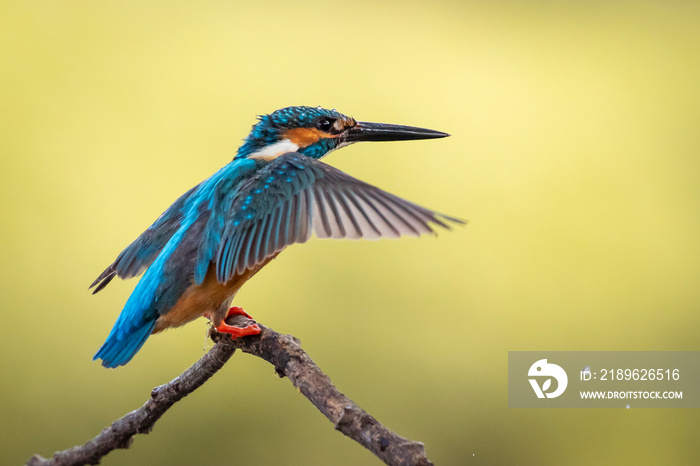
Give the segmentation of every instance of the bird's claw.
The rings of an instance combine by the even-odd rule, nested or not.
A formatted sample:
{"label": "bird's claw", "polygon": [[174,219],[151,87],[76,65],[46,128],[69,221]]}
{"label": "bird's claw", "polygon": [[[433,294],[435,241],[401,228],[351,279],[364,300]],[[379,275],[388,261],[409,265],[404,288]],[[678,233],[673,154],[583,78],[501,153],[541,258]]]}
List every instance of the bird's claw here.
{"label": "bird's claw", "polygon": [[254,319],[241,308],[242,307],[233,306],[228,311],[226,315],[219,325],[213,328],[218,332],[230,334],[232,339],[252,335],[256,335],[261,333],[261,329],[257,323],[250,324],[245,327],[239,327],[227,324],[226,321],[228,317],[236,315],[241,315],[251,320]]}

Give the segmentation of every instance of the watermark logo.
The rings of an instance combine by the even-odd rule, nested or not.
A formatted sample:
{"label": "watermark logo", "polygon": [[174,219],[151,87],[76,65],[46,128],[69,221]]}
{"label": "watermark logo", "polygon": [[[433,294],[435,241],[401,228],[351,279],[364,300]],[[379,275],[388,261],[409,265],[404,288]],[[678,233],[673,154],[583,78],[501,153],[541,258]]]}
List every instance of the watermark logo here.
{"label": "watermark logo", "polygon": [[[568,383],[568,378],[566,372],[558,365],[547,362],[547,359],[542,359],[535,362],[530,368],[528,372],[528,377],[537,377],[528,379],[534,391],[538,398],[555,398],[564,393]],[[556,389],[549,393],[552,383],[552,378],[557,381]],[[540,385],[537,378],[545,378],[541,386]]]}
{"label": "watermark logo", "polygon": [[508,351],[508,407],[515,408],[559,409],[564,408],[615,408],[619,409],[658,408],[700,408],[700,351],[673,352],[666,351]]}

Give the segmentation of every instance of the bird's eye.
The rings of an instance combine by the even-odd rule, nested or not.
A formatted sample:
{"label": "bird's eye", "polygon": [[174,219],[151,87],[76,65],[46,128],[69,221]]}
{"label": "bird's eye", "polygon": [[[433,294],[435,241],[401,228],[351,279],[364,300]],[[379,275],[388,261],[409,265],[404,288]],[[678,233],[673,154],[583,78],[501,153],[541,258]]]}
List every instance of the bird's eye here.
{"label": "bird's eye", "polygon": [[322,118],[317,121],[316,127],[320,130],[325,132],[329,132],[332,129],[334,121],[330,119],[326,118]]}

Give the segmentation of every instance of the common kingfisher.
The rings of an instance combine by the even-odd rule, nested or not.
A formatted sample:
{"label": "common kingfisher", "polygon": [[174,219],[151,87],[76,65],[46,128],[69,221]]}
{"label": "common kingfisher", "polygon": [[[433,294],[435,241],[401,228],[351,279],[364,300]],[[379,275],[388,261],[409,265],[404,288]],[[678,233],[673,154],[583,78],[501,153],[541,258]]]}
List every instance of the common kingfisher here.
{"label": "common kingfisher", "polygon": [[307,242],[313,232],[319,238],[376,239],[382,237],[419,236],[433,231],[432,224],[449,229],[448,223],[462,221],[419,206],[352,177],[320,161],[329,152],[359,141],[390,141],[441,138],[449,135],[439,131],[407,126],[357,121],[334,110],[298,106],[284,108],[260,117],[230,163],[182,195],[146,230],[117,256],[116,260],[91,284],[95,293],[102,290],[116,275],[125,280],[145,272],[130,296],[106,340],[93,359],[101,359],[104,367],[113,368],[128,363],[151,334],[182,325],[202,316],[211,319],[217,331],[231,334],[231,338],[261,333],[257,323],[243,328],[228,325],[225,320],[231,314],[247,314],[239,307],[228,308],[241,286],[290,244]]}

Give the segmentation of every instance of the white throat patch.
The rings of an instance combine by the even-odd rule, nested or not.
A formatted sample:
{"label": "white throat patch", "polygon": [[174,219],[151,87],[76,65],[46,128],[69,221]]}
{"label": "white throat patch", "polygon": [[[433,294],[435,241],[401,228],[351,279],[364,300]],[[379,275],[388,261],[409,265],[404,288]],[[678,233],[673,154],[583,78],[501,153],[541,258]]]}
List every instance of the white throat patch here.
{"label": "white throat patch", "polygon": [[285,139],[265,147],[262,149],[249,155],[249,158],[265,160],[267,161],[272,160],[279,156],[289,152],[298,152],[299,146],[288,139]]}

